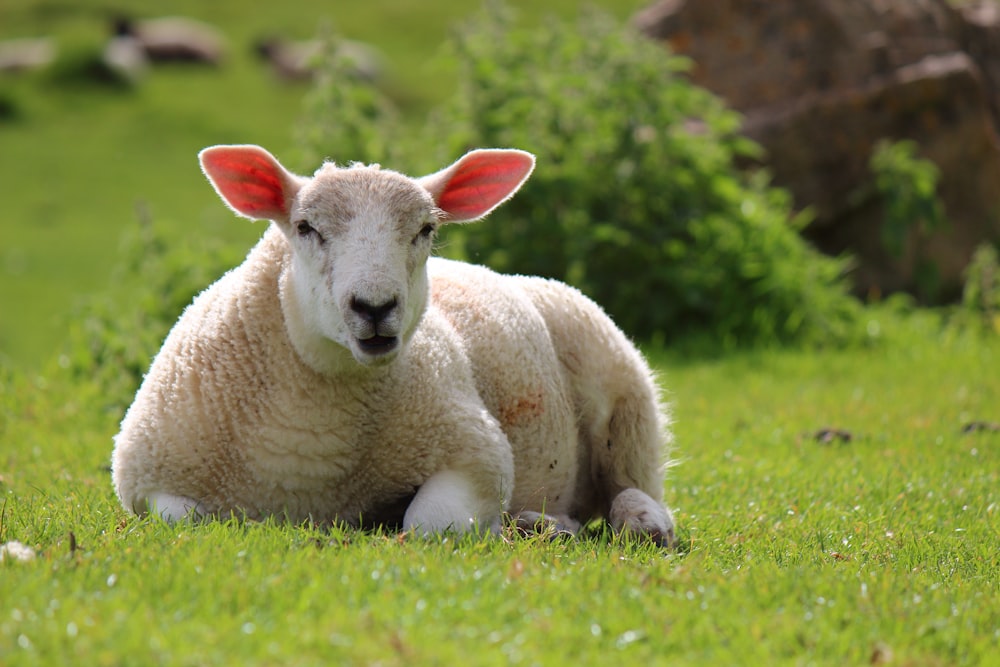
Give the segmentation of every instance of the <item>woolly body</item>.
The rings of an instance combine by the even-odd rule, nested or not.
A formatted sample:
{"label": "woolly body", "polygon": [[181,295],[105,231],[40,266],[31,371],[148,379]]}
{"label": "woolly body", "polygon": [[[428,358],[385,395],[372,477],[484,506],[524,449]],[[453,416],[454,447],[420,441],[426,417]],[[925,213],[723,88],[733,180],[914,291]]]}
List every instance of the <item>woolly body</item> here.
{"label": "woolly body", "polygon": [[[382,283],[336,269],[329,281],[348,275],[366,290],[362,304],[379,297],[394,313],[371,323],[371,309],[338,326],[354,333],[343,342],[315,335],[315,315],[303,301],[311,292],[292,278],[303,272],[289,215],[278,207],[269,217],[278,218],[244,262],[196,298],[169,334],[122,423],[113,454],[113,482],[124,507],[139,514],[154,510],[169,518],[234,512],[254,519],[275,515],[294,520],[402,523],[406,528],[466,530],[475,524],[496,528],[502,512],[547,515],[572,528],[593,516],[609,517],[617,528],[633,529],[670,542],[674,524],[662,504],[662,459],[667,427],[650,371],[637,351],[596,304],[565,284],[538,278],[503,276],[482,267],[434,258],[408,247],[405,271],[410,288],[381,295]],[[367,193],[377,207],[394,187],[417,190],[414,201],[426,200],[426,214],[448,220],[433,204],[455,207],[453,192],[430,177],[417,181],[374,167],[336,168],[328,164],[312,180],[364,172],[382,184]],[[310,180],[287,176],[298,208],[308,201]],[[398,349],[384,355],[371,341],[394,340],[399,337]],[[407,209],[410,200],[401,193],[388,208]],[[356,290],[347,309],[359,310]],[[324,186],[324,206],[334,189]],[[225,199],[227,189],[213,180]]]}

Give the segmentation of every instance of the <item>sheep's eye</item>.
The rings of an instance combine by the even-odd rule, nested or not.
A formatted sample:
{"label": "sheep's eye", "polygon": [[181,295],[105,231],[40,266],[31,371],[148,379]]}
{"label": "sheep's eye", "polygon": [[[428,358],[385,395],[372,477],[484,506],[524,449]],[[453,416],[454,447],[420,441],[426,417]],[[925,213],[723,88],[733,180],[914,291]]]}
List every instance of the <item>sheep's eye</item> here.
{"label": "sheep's eye", "polygon": [[429,238],[433,235],[436,230],[435,226],[428,223],[423,226],[418,234],[414,239],[414,243],[416,243],[420,240]]}
{"label": "sheep's eye", "polygon": [[319,234],[308,222],[303,220],[297,223],[297,232],[300,237],[307,237],[314,234],[319,238]]}

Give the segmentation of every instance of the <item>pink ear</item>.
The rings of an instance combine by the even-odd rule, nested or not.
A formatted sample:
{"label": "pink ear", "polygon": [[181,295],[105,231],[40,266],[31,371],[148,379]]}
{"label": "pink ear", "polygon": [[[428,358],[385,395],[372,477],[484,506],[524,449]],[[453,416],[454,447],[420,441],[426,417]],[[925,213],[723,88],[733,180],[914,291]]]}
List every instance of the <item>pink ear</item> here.
{"label": "pink ear", "polygon": [[514,194],[521,186],[533,170],[535,161],[534,156],[524,151],[505,149],[482,149],[469,152],[452,165],[441,171],[418,180],[431,193],[438,208],[445,212],[445,221],[462,222],[476,220],[486,215]]}
{"label": "pink ear", "polygon": [[285,220],[288,214],[288,203],[299,187],[299,179],[285,170],[273,156],[261,147],[249,145],[225,145],[206,148],[200,152],[199,158],[203,171],[224,201],[239,214],[254,219]]}

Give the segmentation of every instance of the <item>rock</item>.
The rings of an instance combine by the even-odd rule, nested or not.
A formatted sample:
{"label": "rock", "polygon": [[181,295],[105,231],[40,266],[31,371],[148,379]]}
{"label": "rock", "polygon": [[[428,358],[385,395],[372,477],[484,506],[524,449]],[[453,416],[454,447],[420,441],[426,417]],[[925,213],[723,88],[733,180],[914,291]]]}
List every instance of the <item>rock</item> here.
{"label": "rock", "polygon": [[[852,252],[858,261],[853,281],[861,293],[919,290],[919,272],[926,261],[934,263],[944,296],[955,297],[960,293],[963,272],[977,245],[985,238],[1000,239],[1000,216],[995,214],[1000,192],[1000,152],[975,67],[963,53],[929,57],[861,86],[812,95],[778,107],[753,110],[747,114],[744,131],[768,149],[768,164],[778,183],[790,187],[800,205],[814,206],[818,218],[804,234],[828,253]],[[914,228],[905,242],[902,256],[894,257],[883,244],[880,234],[882,207],[870,183],[869,157],[877,141],[884,137],[916,139],[924,155],[942,169],[939,190],[949,222],[948,228],[925,234]]]}
{"label": "rock", "polygon": [[977,3],[962,5],[959,10],[962,18],[959,27],[958,38],[963,48],[978,65],[985,80],[986,86],[991,95],[990,103],[996,126],[1000,128],[1000,4],[985,0]]}
{"label": "rock", "polygon": [[[985,239],[1000,240],[1000,141],[996,138],[1000,112],[1000,12],[995,7],[955,10],[943,0],[663,0],[635,17],[639,30],[693,59],[692,80],[716,93],[745,115],[744,132],[766,148],[766,164],[777,184],[789,188],[799,207],[812,206],[816,221],[804,232],[820,249],[833,255],[848,251],[856,257],[855,286],[860,293],[906,291],[919,293],[929,264],[937,274],[941,297],[954,298],[960,293],[963,271],[977,245]],[[912,229],[899,257],[888,252],[880,238],[882,207],[873,187],[869,162],[874,148],[882,138],[917,141],[922,155],[940,168],[939,192],[950,227],[928,234]]]}

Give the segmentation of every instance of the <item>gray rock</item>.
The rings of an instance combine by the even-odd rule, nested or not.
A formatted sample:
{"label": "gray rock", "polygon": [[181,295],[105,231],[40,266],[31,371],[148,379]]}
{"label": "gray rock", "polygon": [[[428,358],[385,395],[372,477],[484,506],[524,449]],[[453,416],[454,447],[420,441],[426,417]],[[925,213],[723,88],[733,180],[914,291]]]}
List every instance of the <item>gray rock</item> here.
{"label": "gray rock", "polygon": [[[713,91],[745,115],[744,132],[762,144],[768,154],[765,161],[777,184],[789,188],[799,206],[812,206],[817,219],[804,233],[821,249],[832,254],[851,252],[856,258],[855,286],[860,293],[920,290],[921,274],[932,264],[944,299],[959,295],[963,271],[977,245],[984,240],[1000,241],[1000,74],[1000,10],[994,5],[954,9],[942,0],[662,0],[634,17],[638,29],[694,60],[691,80]],[[939,189],[949,229],[928,233],[912,228],[899,256],[888,252],[881,240],[882,210],[868,166],[872,151],[881,139],[917,141],[922,156],[934,162],[941,171]]]}

